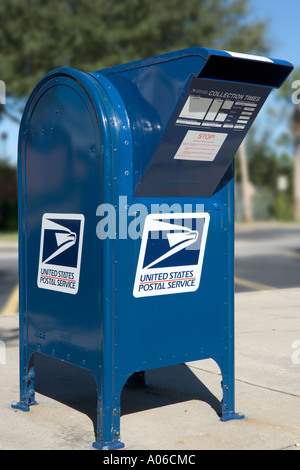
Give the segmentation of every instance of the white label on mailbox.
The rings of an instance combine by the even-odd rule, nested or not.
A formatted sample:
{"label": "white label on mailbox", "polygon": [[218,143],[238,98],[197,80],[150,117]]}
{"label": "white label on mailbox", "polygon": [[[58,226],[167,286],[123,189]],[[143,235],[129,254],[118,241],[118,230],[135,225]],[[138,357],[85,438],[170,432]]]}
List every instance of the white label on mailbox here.
{"label": "white label on mailbox", "polygon": [[79,284],[81,261],[84,224],[84,216],[81,214],[48,214],[43,214],[41,233],[41,237],[39,263],[37,284],[39,288],[47,289],[64,293],[75,294],[78,292]]}
{"label": "white label on mailbox", "polygon": [[228,134],[226,133],[201,132],[189,129],[179,148],[174,157],[174,159],[188,160],[195,161],[206,161],[210,162],[214,160],[223,144]]}
{"label": "white label on mailbox", "polygon": [[159,295],[195,292],[199,287],[208,228],[210,218],[209,213],[188,213],[176,214],[171,213],[167,214],[151,214],[146,217],[140,251],[133,292],[135,298]]}

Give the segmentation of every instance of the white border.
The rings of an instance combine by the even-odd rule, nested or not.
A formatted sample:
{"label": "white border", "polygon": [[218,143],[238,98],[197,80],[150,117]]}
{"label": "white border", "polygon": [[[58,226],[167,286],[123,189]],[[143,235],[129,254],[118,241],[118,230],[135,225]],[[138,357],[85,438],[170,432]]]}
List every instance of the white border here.
{"label": "white border", "polygon": [[[150,214],[146,217],[140,250],[134,286],[133,291],[133,295],[135,298],[146,297],[157,295],[162,295],[184,293],[192,292],[196,291],[199,287],[206,244],[208,230],[210,219],[210,214],[206,212],[201,213],[180,213],[172,214],[174,213],[162,214]],[[140,275],[143,271],[143,263],[148,239],[149,227],[152,220],[163,220],[167,219],[169,220],[184,219],[186,218],[204,218],[204,223],[198,261],[197,266],[193,265],[192,267],[188,265],[184,266],[168,268],[158,268],[154,271],[157,273],[163,273],[169,270],[173,271],[177,269],[184,270],[188,270],[193,269],[197,278],[195,286],[186,290],[173,290],[169,289],[163,290],[151,291],[151,294],[138,291]]]}
{"label": "white border", "polygon": [[[38,271],[37,284],[39,288],[46,289],[58,292],[66,293],[75,295],[78,292],[81,266],[82,249],[85,218],[83,214],[72,214],[50,213],[45,213],[42,218],[41,231],[40,250]],[[79,238],[77,268],[65,267],[61,266],[60,270],[66,270],[74,273],[75,278],[76,282],[76,289],[71,289],[64,287],[54,286],[50,284],[41,284],[39,280],[40,278],[40,271],[43,264],[42,261],[42,257],[44,245],[44,232],[43,228],[45,219],[49,219],[53,218],[55,219],[74,220],[81,220]],[[57,265],[47,264],[47,269],[58,270]]]}

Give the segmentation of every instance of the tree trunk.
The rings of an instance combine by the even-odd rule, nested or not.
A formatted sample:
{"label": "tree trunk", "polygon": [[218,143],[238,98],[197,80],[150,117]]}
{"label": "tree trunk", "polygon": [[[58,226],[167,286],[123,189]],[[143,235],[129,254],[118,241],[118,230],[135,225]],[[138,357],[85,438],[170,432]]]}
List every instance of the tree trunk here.
{"label": "tree trunk", "polygon": [[244,218],[246,222],[250,222],[253,220],[252,203],[251,199],[252,197],[252,188],[250,182],[249,183],[248,167],[246,155],[246,150],[245,141],[243,141],[239,149],[239,153],[241,169],[242,196],[243,200],[243,210]]}
{"label": "tree trunk", "polygon": [[300,219],[300,143],[299,141],[296,145],[295,149],[294,162],[294,216],[295,220],[299,221]]}

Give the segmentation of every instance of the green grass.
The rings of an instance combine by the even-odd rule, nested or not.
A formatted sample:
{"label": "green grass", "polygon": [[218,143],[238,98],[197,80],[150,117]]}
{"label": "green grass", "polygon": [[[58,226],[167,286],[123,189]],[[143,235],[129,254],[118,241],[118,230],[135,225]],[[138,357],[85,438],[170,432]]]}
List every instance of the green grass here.
{"label": "green grass", "polygon": [[18,232],[0,232],[0,242],[7,242],[18,241]]}

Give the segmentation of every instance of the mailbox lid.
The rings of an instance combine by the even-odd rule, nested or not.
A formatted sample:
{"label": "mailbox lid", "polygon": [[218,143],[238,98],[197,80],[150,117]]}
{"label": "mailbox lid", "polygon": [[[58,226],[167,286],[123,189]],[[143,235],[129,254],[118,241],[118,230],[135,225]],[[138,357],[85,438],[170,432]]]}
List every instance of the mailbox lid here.
{"label": "mailbox lid", "polygon": [[[98,72],[107,77],[119,91],[127,108],[134,140],[133,161],[133,195],[140,197],[209,197],[217,190],[238,148],[272,89],[280,86],[293,68],[289,62],[250,55],[195,47],[111,68]],[[197,144],[199,134],[205,140],[211,138],[217,142],[214,153],[210,148],[210,156],[206,151],[206,146]],[[193,147],[197,149],[191,155],[181,153]],[[194,107],[194,111],[181,116],[182,111]],[[252,113],[247,115],[251,110],[243,109],[252,106]],[[230,115],[233,110],[232,120],[225,117]],[[233,109],[228,106],[233,100]],[[207,94],[214,91],[213,97]]]}
{"label": "mailbox lid", "polygon": [[[132,62],[115,66],[95,72],[111,78],[114,75],[138,71],[142,73],[142,69],[165,64],[171,62],[184,60],[185,69],[181,72],[188,74],[193,73],[197,76],[197,71],[196,67],[200,64],[200,69],[198,69],[198,75],[206,76],[210,78],[220,78],[221,72],[224,80],[258,84],[275,88],[280,87],[294,67],[290,62],[283,60],[256,55],[201,47],[192,47],[185,49]],[[195,67],[193,71],[189,67]],[[250,63],[252,68],[247,67]],[[181,71],[177,70],[177,74]],[[184,64],[179,63],[180,66]]]}

